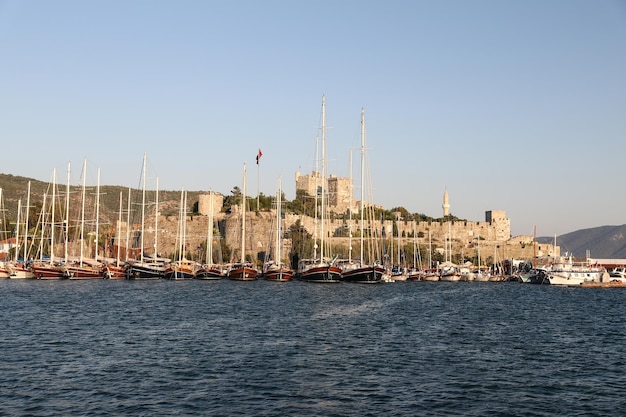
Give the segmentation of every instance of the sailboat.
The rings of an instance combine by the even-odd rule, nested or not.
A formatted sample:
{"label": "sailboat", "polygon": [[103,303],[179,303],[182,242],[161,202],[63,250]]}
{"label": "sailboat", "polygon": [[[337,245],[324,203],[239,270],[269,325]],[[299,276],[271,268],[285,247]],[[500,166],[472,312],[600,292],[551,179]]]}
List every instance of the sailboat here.
{"label": "sailboat", "polygon": [[165,279],[176,280],[193,279],[198,266],[196,262],[190,260],[185,257],[186,247],[186,227],[187,195],[186,191],[181,190],[181,199],[179,213],[179,229],[177,234],[178,246],[178,259],[170,264],[167,269],[165,275]]}
{"label": "sailboat", "polygon": [[[47,218],[48,214],[45,209],[46,194],[44,194],[44,200],[41,215],[41,242],[39,252],[39,259],[35,261],[31,264],[31,269],[37,279],[50,280],[64,279],[68,277],[68,273],[64,265],[65,257],[62,262],[55,261],[55,233],[57,225],[56,218],[56,169],[53,169],[51,186],[52,190],[50,218]],[[47,261],[44,256],[44,240],[47,232],[49,234],[49,253]],[[70,165],[68,162],[68,175],[67,196],[69,196],[69,179]],[[63,222],[67,225],[67,219]],[[70,198],[66,196],[66,201]]]}
{"label": "sailboat", "polygon": [[137,280],[154,279],[158,279],[163,278],[166,270],[166,264],[170,259],[159,258],[157,245],[158,241],[157,237],[158,225],[158,177],[157,180],[157,185],[155,209],[155,234],[154,255],[148,258],[144,253],[145,220],[146,194],[146,155],[144,152],[142,176],[142,200],[141,225],[139,253],[139,260],[128,260],[127,263],[126,275],[127,279]]}
{"label": "sailboat", "polygon": [[209,213],[208,217],[206,255],[205,262],[200,269],[196,271],[195,276],[196,279],[207,280],[218,280],[222,278],[223,274],[222,269],[213,263],[213,230],[214,224],[213,217],[214,205],[213,207],[214,196],[211,192],[210,196]]}
{"label": "sailboat", "polygon": [[26,264],[27,257],[28,237],[28,209],[30,197],[30,180],[28,183],[28,193],[26,209],[26,219],[24,225],[24,230],[25,230],[23,242],[24,249],[22,262],[20,262],[19,257],[20,251],[19,232],[20,228],[21,200],[18,200],[17,217],[15,239],[15,260],[4,265],[11,279],[32,279],[36,277]]}
{"label": "sailboat", "polygon": [[431,231],[429,231],[429,254],[428,269],[424,270],[423,274],[421,278],[422,281],[439,281],[439,276],[437,268],[433,268],[432,255],[432,238]]}
{"label": "sailboat", "polygon": [[281,180],[279,177],[276,198],[276,221],[274,257],[272,261],[264,263],[264,268],[263,275],[266,280],[281,282],[290,281],[294,275],[294,271],[287,266],[282,260],[282,243],[283,239],[282,234],[282,197]]}
{"label": "sailboat", "polygon": [[79,258],[68,263],[66,267],[69,275],[69,279],[99,279],[103,278],[103,265],[95,259],[87,259],[84,257],[85,217],[86,169],[87,160],[85,159],[83,164],[82,181],[82,198],[80,228],[79,227],[80,234],[79,238],[80,248],[80,253]]}
{"label": "sailboat", "polygon": [[[3,190],[4,189],[0,188],[0,211],[2,218],[1,220],[0,218],[2,230],[0,232],[1,233],[0,242],[7,243],[11,246],[12,240],[10,237],[10,232],[4,228],[7,226],[3,195]],[[8,263],[3,259],[0,263],[0,279],[5,279],[10,278],[10,273],[7,268]]]}
{"label": "sailboat", "polygon": [[[121,224],[122,216],[123,198],[123,194],[120,190],[119,197],[119,207],[117,225],[117,230],[114,248],[116,252],[115,258],[112,260],[108,258],[104,265],[104,278],[109,279],[122,279],[126,278],[126,264],[121,264],[121,247],[120,243],[121,237]],[[130,200],[130,188],[129,190],[129,202]]]}
{"label": "sailboat", "polygon": [[[382,266],[374,263],[370,264],[365,262],[364,243],[364,236],[365,232],[364,223],[364,214],[365,208],[364,203],[365,195],[364,191],[365,185],[365,126],[364,109],[361,109],[361,187],[360,210],[360,257],[358,263],[350,263],[344,266],[342,270],[341,277],[342,281],[358,283],[380,283],[385,270]],[[370,249],[370,258],[373,252]]]}
{"label": "sailboat", "polygon": [[325,194],[326,182],[325,152],[326,140],[326,114],[325,95],[322,98],[322,173],[321,178],[322,182],[321,187],[321,222],[320,245],[320,254],[318,259],[316,252],[312,259],[301,259],[298,264],[298,277],[304,281],[320,283],[336,283],[341,281],[341,276],[342,270],[334,264],[335,260],[331,260],[325,257],[325,252],[327,249],[325,245],[325,222],[326,200]]}
{"label": "sailboat", "polygon": [[243,173],[243,188],[242,199],[241,222],[241,257],[240,261],[232,264],[229,269],[227,275],[229,279],[244,281],[256,280],[257,278],[258,272],[252,263],[246,261],[246,248],[245,244],[246,240],[246,175],[246,166],[244,162]]}

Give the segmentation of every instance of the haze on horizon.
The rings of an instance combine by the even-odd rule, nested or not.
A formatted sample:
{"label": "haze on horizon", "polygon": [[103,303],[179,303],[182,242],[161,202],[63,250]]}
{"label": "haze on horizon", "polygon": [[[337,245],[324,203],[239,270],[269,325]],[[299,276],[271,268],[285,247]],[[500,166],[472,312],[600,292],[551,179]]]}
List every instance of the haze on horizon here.
{"label": "haze on horizon", "polygon": [[[101,184],[137,187],[145,151],[151,188],[158,176],[160,189],[214,190],[226,194],[241,184],[243,163],[248,169],[247,193],[273,195],[280,175],[287,198],[295,198],[295,172],[308,173],[315,168],[315,137],[319,135],[321,96],[327,96],[328,174],[350,177],[350,151],[360,147],[360,109],[365,108],[370,176],[373,184],[373,203],[389,208],[401,206],[412,212],[441,217],[442,196],[447,187],[453,216],[482,222],[486,210],[506,210],[514,235],[524,234],[555,235],[585,228],[626,223],[622,157],[626,151],[626,2],[617,0],[494,1],[346,1],[338,2],[238,1],[61,1],[0,0],[0,132],[4,156],[0,172],[48,181],[54,168],[62,179],[69,160],[72,164],[72,184],[78,184],[83,159],[88,158],[87,182],[95,185],[97,168],[101,169]],[[357,152],[353,156],[353,176],[359,177]],[[254,160],[260,148],[263,154],[258,170]],[[360,196],[355,179],[355,197]]]}

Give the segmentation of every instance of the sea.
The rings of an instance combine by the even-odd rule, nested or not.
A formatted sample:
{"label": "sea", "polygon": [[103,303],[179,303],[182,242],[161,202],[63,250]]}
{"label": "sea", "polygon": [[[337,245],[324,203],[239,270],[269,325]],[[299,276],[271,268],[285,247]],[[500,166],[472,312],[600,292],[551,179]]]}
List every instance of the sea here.
{"label": "sea", "polygon": [[67,281],[1,280],[0,285],[0,416],[525,416],[609,416],[626,414],[626,289],[573,288],[512,283],[402,282],[369,285],[255,281]]}

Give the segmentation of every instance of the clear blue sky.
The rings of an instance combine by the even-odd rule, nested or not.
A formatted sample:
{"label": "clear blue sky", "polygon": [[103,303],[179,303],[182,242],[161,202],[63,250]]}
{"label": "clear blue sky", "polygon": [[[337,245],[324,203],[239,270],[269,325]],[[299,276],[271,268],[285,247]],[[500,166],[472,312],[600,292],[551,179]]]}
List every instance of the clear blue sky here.
{"label": "clear blue sky", "polygon": [[[359,146],[360,108],[365,107],[374,202],[388,208],[402,206],[410,211],[440,217],[443,192],[448,188],[452,215],[482,221],[486,210],[506,210],[514,234],[531,234],[535,224],[539,235],[559,234],[595,226],[626,223],[626,2],[617,0],[425,1],[70,1],[0,0],[0,106],[1,172],[49,181],[54,167],[64,183],[67,161],[72,161],[72,184],[79,185],[83,158],[88,160],[87,182],[95,185],[97,168],[101,169],[101,184],[138,187],[144,151],[148,158],[148,186],[154,188],[158,176],[160,189],[214,190],[227,194],[242,183],[242,164],[248,165],[248,195],[256,195],[258,180],[261,192],[273,195],[279,174],[288,199],[295,198],[294,172],[308,173],[313,169],[323,93],[327,100],[329,174],[349,176],[349,151]],[[255,157],[259,148],[263,151],[258,178]]]}

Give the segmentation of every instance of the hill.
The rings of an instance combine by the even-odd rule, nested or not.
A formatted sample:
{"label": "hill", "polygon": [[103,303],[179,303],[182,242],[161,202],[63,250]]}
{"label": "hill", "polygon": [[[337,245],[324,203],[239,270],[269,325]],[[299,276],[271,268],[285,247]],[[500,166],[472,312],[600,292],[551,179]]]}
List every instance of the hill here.
{"label": "hill", "polygon": [[[10,218],[17,210],[18,200],[21,200],[22,208],[26,203],[28,182],[31,182],[30,196],[31,204],[41,204],[44,194],[51,195],[52,191],[50,183],[24,177],[0,173],[0,189],[2,189],[2,200]],[[105,222],[111,222],[117,219],[119,214],[119,201],[121,192],[124,203],[123,211],[126,211],[129,191],[128,187],[106,185],[100,187],[100,204],[99,211],[101,219]],[[164,215],[177,215],[179,209],[180,191],[159,190],[159,210]],[[71,206],[80,206],[82,195],[82,186],[70,183]],[[66,180],[60,178],[57,174],[57,198],[65,199],[66,185]],[[96,186],[87,186],[86,193],[89,205],[93,206],[95,200]],[[140,201],[141,189],[130,189],[133,205]],[[188,202],[194,202],[198,200],[198,195],[207,191],[188,191]],[[156,190],[149,190],[147,194],[147,201],[155,201]]]}
{"label": "hill", "polygon": [[[617,258],[626,259],[626,225],[620,225],[618,226],[602,226],[593,228],[577,230],[557,237],[557,243],[561,248],[561,255],[567,252],[572,253],[576,257],[585,257],[588,250],[591,258]],[[538,237],[537,241],[541,243],[554,243],[554,237]]]}

